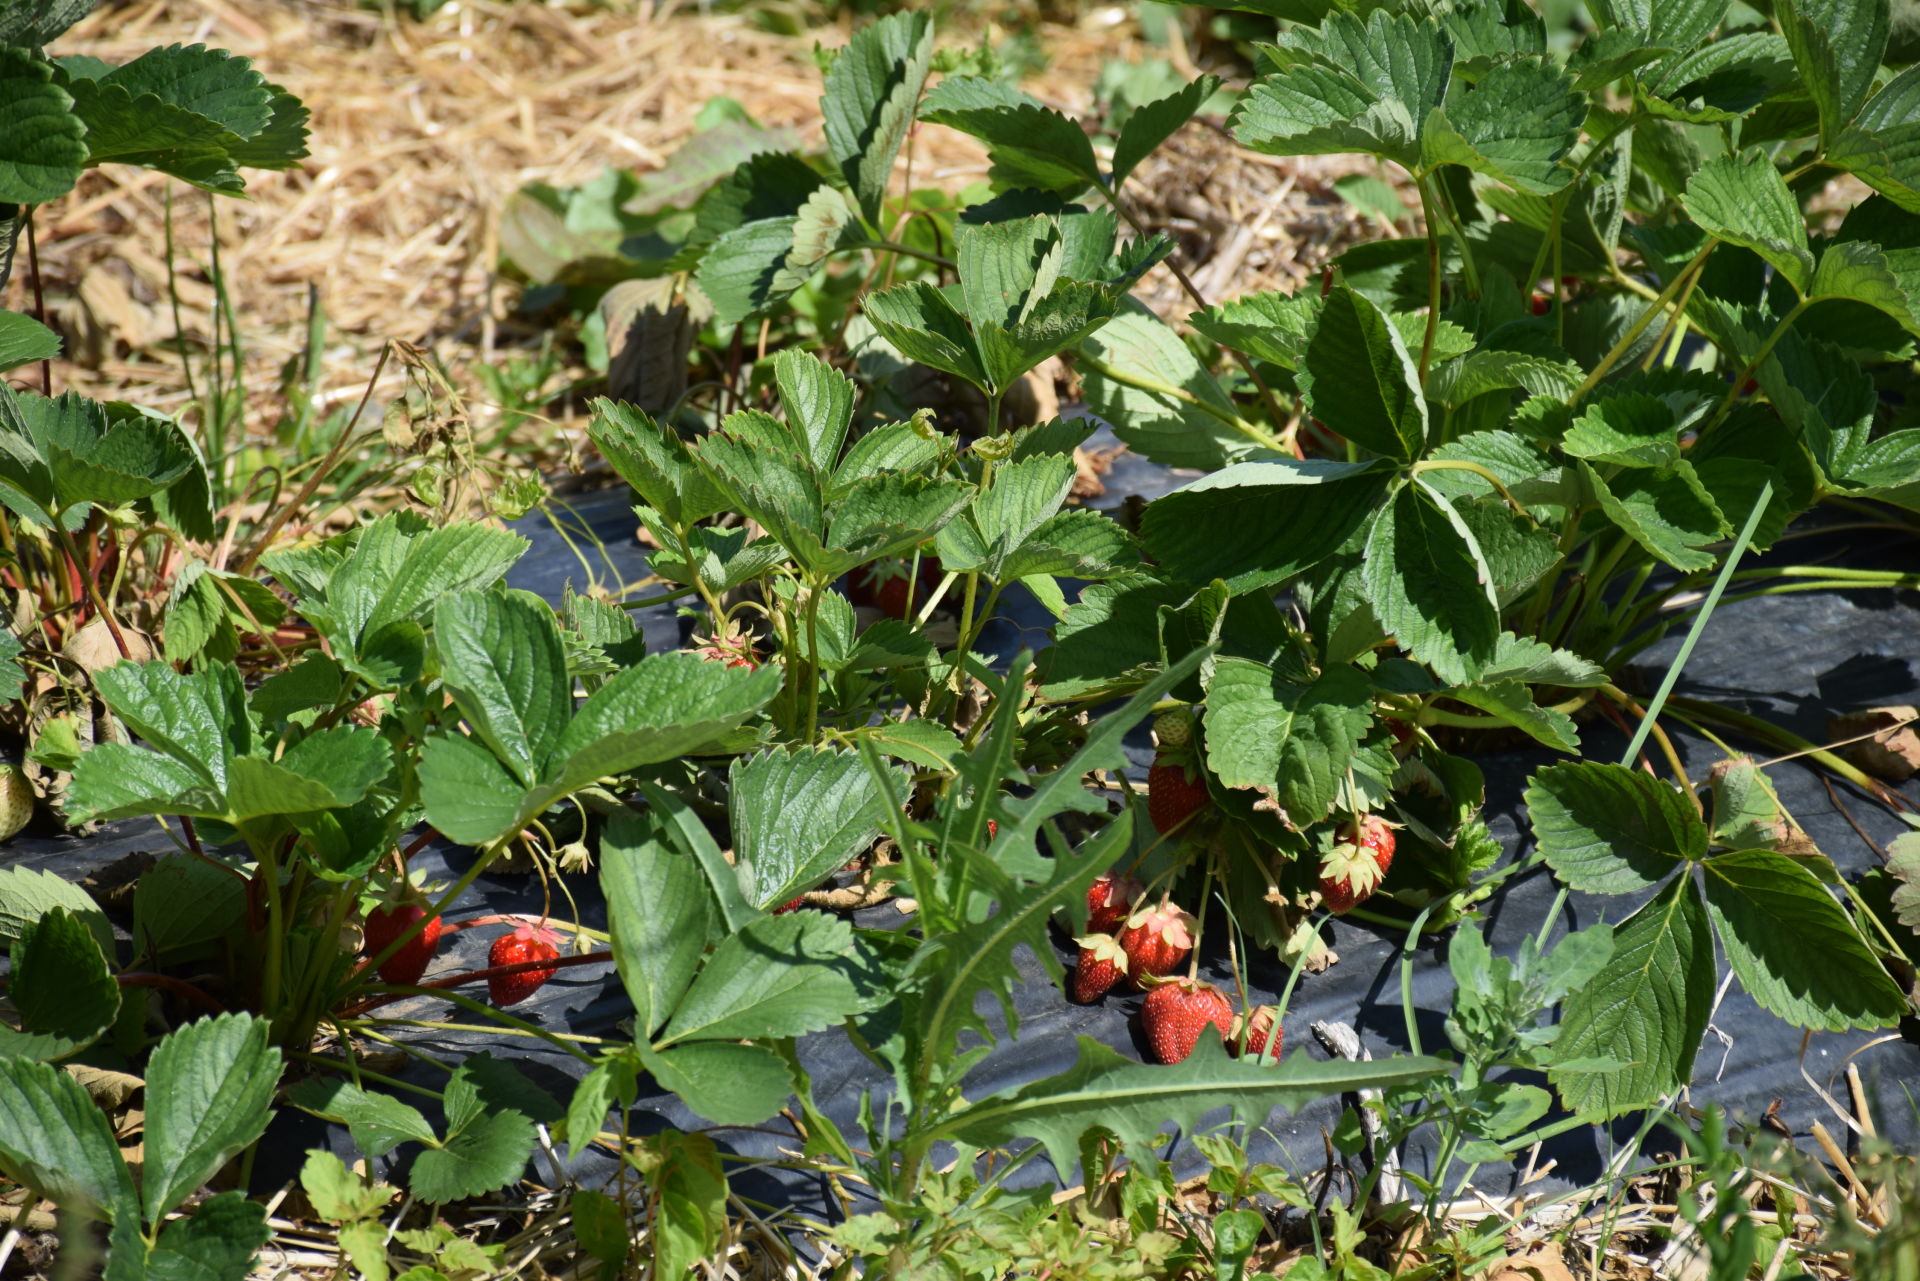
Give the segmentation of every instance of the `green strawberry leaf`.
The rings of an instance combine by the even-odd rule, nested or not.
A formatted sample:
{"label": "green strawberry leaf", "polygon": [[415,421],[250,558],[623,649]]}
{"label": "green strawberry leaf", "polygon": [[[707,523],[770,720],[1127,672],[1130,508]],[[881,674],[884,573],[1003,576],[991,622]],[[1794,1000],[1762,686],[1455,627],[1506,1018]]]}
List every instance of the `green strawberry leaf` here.
{"label": "green strawberry leaf", "polygon": [[[741,884],[749,902],[766,911],[815,886],[866,848],[881,831],[885,794],[856,751],[800,750],[766,752],[735,759],[729,772],[729,809]],[[895,786],[904,788],[909,780],[901,774]]]}
{"label": "green strawberry leaf", "polygon": [[1183,126],[1219,88],[1221,81],[1217,76],[1204,75],[1174,93],[1136,108],[1121,127],[1114,149],[1111,185],[1117,190],[1136,166]]}
{"label": "green strawberry leaf", "polygon": [[1616,395],[1592,402],[1562,437],[1561,448],[1566,454],[1592,462],[1634,467],[1667,467],[1681,460],[1679,445],[1680,426],[1669,403],[1648,393]]}
{"label": "green strawberry leaf", "polygon": [[606,461],[635,491],[643,502],[663,514],[673,525],[684,526],[725,509],[728,499],[699,468],[687,446],[670,426],[663,426],[634,405],[602,398],[593,401],[588,433]]}
{"label": "green strawberry leaf", "polygon": [[1655,558],[1680,570],[1691,571],[1712,568],[1717,558],[1703,548],[1729,535],[1728,524],[1693,465],[1684,459],[1661,469],[1635,468],[1605,480],[1586,462],[1579,463],[1580,473],[1592,489],[1606,517]]}
{"label": "green strawberry leaf", "polygon": [[1650,775],[1618,765],[1584,762],[1551,765],[1534,774],[1525,796],[1539,850],[1560,880],[1576,891],[1613,894],[1628,893],[1657,885],[1686,860],[1699,860],[1707,852],[1708,830],[1689,799]]}
{"label": "green strawberry leaf", "polygon": [[484,1052],[467,1057],[451,1075],[444,1094],[446,1137],[417,1156],[409,1175],[409,1188],[420,1199],[438,1204],[495,1191],[520,1179],[536,1145],[535,1123],[555,1123],[563,1114],[557,1103],[543,1091],[533,1086],[514,1068]]}
{"label": "green strawberry leaf", "polygon": [[1871,91],[1888,40],[1889,7],[1885,0],[1783,0],[1777,19],[1806,89],[1818,109],[1821,147],[1826,148],[1853,119]]}
{"label": "green strawberry leaf", "polygon": [[1417,481],[1401,489],[1373,521],[1367,540],[1362,585],[1377,620],[1414,658],[1429,665],[1444,680],[1456,685],[1474,681],[1494,655],[1500,630],[1491,574],[1477,540],[1444,497]]}
{"label": "green strawberry leaf", "polygon": [[1285,155],[1320,154],[1360,151],[1393,161],[1412,171],[1422,167],[1421,140],[1430,114],[1445,101],[1452,73],[1453,47],[1432,20],[1374,10],[1364,20],[1346,11],[1330,14],[1317,30],[1296,27],[1282,34],[1280,43],[1263,50],[1282,71],[1256,81],[1236,108],[1229,125],[1236,139],[1254,149]]}
{"label": "green strawberry leaf", "polygon": [[106,1117],[73,1075],[50,1065],[16,1057],[0,1056],[0,1168],[8,1177],[81,1214],[111,1217],[124,1206],[137,1218],[138,1195]]}
{"label": "green strawberry leaf", "polygon": [[[1171,328],[1136,300],[1129,300],[1109,322],[1080,343],[1082,388],[1089,409],[1133,450],[1163,465],[1213,470],[1242,459],[1261,445],[1237,426],[1238,411],[1219,383]],[[1134,384],[1148,379],[1167,390],[1154,390]],[[1249,329],[1260,322],[1252,317],[1243,325]]]}
{"label": "green strawberry leaf", "polygon": [[[0,47],[0,204],[36,204],[51,201],[71,190],[87,162],[86,125],[74,111],[71,94],[55,82],[55,69],[18,47]],[[10,12],[30,11],[32,6],[11,6]]]}
{"label": "green strawberry leaf", "polygon": [[1798,203],[1766,152],[1754,149],[1735,156],[1724,156],[1707,163],[1692,177],[1681,202],[1697,224],[1716,239],[1755,251],[1804,295],[1813,278],[1814,261],[1808,243],[1805,221]]}
{"label": "green strawberry leaf", "polygon": [[205,954],[212,945],[226,940],[244,927],[247,883],[226,869],[184,853],[164,855],[136,881],[133,896],[133,935],[142,954],[157,960],[176,959],[188,954]]}
{"label": "green strawberry leaf", "polygon": [[244,1015],[223,1015],[186,1024],[164,1037],[148,1062],[143,1203],[146,1219],[156,1222],[189,1196],[265,1130],[282,1068],[281,1051],[268,1043],[268,1021]]}
{"label": "green strawberry leaf", "polygon": [[678,1004],[657,1042],[658,1049],[693,1040],[760,1039],[799,1035],[829,1027],[865,1007],[868,998],[858,991],[846,971],[855,949],[848,923],[815,911],[757,918],[720,942]]}
{"label": "green strawberry leaf", "polygon": [[1572,168],[1561,164],[1576,142],[1586,115],[1586,103],[1576,90],[1573,77],[1537,58],[1497,63],[1479,78],[1472,91],[1432,113],[1421,134],[1422,161],[1427,165],[1458,164],[1495,178],[1521,190],[1545,196],[1562,190],[1574,176]]}
{"label": "green strawberry leaf", "polygon": [[[197,1205],[192,1215],[168,1222],[144,1262],[144,1281],[241,1281],[250,1274],[260,1251],[273,1237],[266,1205],[249,1200],[244,1192],[234,1190],[216,1194]],[[120,1262],[122,1246],[116,1233],[114,1263]],[[141,1245],[136,1233],[128,1244]],[[108,1277],[114,1277],[114,1266],[109,1264]]]}
{"label": "green strawberry leaf", "polygon": [[36,48],[51,42],[92,10],[97,0],[44,0],[44,3],[10,5],[0,9],[0,44]]}
{"label": "green strawberry leaf", "polygon": [[1288,369],[1298,369],[1305,358],[1308,344],[1314,333],[1322,301],[1317,291],[1303,290],[1291,295],[1270,291],[1251,293],[1191,314],[1187,323],[1222,345]]}
{"label": "green strawberry leaf", "polygon": [[1476,708],[1528,734],[1549,748],[1574,754],[1579,749],[1579,734],[1571,717],[1552,708],[1539,706],[1523,683],[1517,680],[1487,680],[1483,672],[1483,680],[1478,684],[1458,686],[1447,690],[1447,696]]}
{"label": "green strawberry leaf", "polygon": [[880,225],[883,205],[896,158],[910,131],[933,54],[933,24],[928,14],[905,12],[886,17],[856,32],[827,68],[821,104],[828,147],[868,223]]}
{"label": "green strawberry leaf", "polygon": [[[1613,930],[1614,954],[1597,975],[1565,998],[1553,1055],[1562,1066],[1549,1066],[1549,1077],[1569,1109],[1595,1122],[1651,1105],[1690,1081],[1695,1053],[1711,1012],[1716,977],[1711,927],[1692,879],[1676,876],[1661,893]],[[1596,1057],[1611,1061],[1603,1068],[1585,1066],[1582,1061]],[[1551,770],[1581,768],[1562,765]]]}
{"label": "green strawberry leaf", "polygon": [[1908,67],[1868,98],[1851,125],[1840,132],[1827,146],[1827,161],[1847,170],[1909,212],[1920,213],[1920,67]]}
{"label": "green strawberry leaf", "polygon": [[1289,825],[1299,828],[1328,816],[1338,799],[1354,752],[1371,724],[1371,692],[1366,678],[1354,667],[1330,666],[1311,685],[1288,680],[1264,665],[1224,656],[1216,661],[1206,689],[1207,765],[1226,788],[1252,788],[1277,800]]}
{"label": "green strawberry leaf", "polygon": [[775,380],[787,417],[786,426],[817,473],[832,473],[840,459],[852,420],[856,389],[850,378],[800,347],[789,347],[780,352],[774,363]]}
{"label": "green strawberry leaf", "polygon": [[1835,1031],[1893,1026],[1908,1012],[1906,996],[1887,974],[1850,919],[1810,870],[1796,860],[1770,850],[1749,850],[1716,855],[1704,863],[1707,912],[1715,926],[1731,966],[1755,1001],[1797,1027]]}
{"label": "green strawberry leaf", "polygon": [[1076,196],[1090,187],[1101,185],[1101,171],[1088,136],[1078,124],[1006,83],[981,77],[947,77],[927,95],[919,115],[922,120],[955,128],[987,143],[995,184]]}
{"label": "green strawberry leaf", "polygon": [[1909,334],[1920,335],[1920,318],[1916,318],[1914,299],[1908,288],[1915,251],[1899,251],[1900,267],[1909,269],[1905,274],[1897,269],[1892,257],[1877,246],[1859,241],[1844,241],[1830,246],[1823,252],[1807,291],[1810,298],[1849,300],[1875,308],[1898,322]]}
{"label": "green strawberry leaf", "polygon": [[294,1086],[289,1092],[289,1101],[308,1113],[348,1126],[355,1145],[369,1158],[383,1157],[407,1140],[427,1144],[437,1142],[433,1129],[418,1110],[390,1096],[369,1091],[336,1078],[312,1077]]}
{"label": "green strawberry leaf", "polygon": [[57,358],[61,354],[62,344],[58,335],[36,320],[22,313],[0,309],[0,372],[35,362]]}
{"label": "green strawberry leaf", "polygon": [[1222,579],[1235,593],[1262,589],[1289,578],[1335,552],[1374,511],[1393,480],[1392,474],[1373,462],[1280,461],[1239,463],[1220,469],[1153,502],[1146,511],[1142,532],[1148,550],[1167,572],[1193,584]]}
{"label": "green strawberry leaf", "polygon": [[484,743],[528,788],[537,783],[574,709],[561,636],[553,611],[544,602],[514,593],[454,592],[440,598],[434,613],[434,641],[444,682],[474,737]]}
{"label": "green strawberry leaf", "polygon": [[795,1082],[786,1061],[772,1047],[727,1041],[702,1041],[677,1045],[656,1052],[643,1044],[640,1053],[657,1082],[674,1092],[690,1109],[717,1125],[757,1125],[774,1116],[794,1096]]}
{"label": "green strawberry leaf", "polygon": [[64,909],[86,925],[104,955],[110,954],[114,946],[113,927],[97,903],[78,885],[50,871],[17,866],[0,868],[0,944],[10,948],[21,938],[29,925],[57,907]]}
{"label": "green strawberry leaf", "polygon": [[41,1059],[60,1059],[93,1043],[111,1027],[121,1008],[120,992],[105,955],[86,920],[64,907],[55,907],[25,924],[11,951],[12,968],[8,994],[23,1024],[20,1034],[0,1024],[0,1051]]}
{"label": "green strawberry leaf", "polygon": [[1343,285],[1326,297],[1306,349],[1299,383],[1314,415],[1328,427],[1373,452],[1404,461],[1419,456],[1426,442],[1428,426],[1425,398],[1420,394],[1418,370],[1397,329],[1371,301]]}
{"label": "green strawberry leaf", "polygon": [[435,735],[424,744],[420,765],[421,795],[429,822],[452,839],[479,846],[513,835],[550,805],[600,779],[703,749],[765,705],[779,688],[782,672],[772,665],[751,671],[707,662],[697,656],[678,652],[652,655],[611,678],[582,705],[542,759],[538,784],[528,789],[478,740],[456,733]]}
{"label": "green strawberry leaf", "polygon": [[712,894],[697,862],[671,846],[667,823],[651,810],[643,814],[619,814],[609,824],[600,842],[600,881],[608,903],[609,926],[616,967],[635,1007],[635,1025],[645,1039],[664,1022],[696,973],[715,926]]}

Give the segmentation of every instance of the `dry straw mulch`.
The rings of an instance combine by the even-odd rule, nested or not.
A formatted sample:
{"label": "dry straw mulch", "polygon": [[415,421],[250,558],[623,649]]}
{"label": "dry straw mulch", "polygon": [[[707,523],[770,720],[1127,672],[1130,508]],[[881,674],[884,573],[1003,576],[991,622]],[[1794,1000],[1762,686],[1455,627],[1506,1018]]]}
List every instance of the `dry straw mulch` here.
{"label": "dry straw mulch", "polygon": [[[190,404],[176,339],[181,330],[198,366],[214,330],[209,248],[215,231],[246,354],[250,418],[257,426],[280,417],[278,373],[305,343],[310,289],[330,321],[321,390],[323,408],[359,397],[382,341],[395,337],[435,350],[474,391],[462,369],[532,337],[511,315],[518,288],[499,277],[498,220],[506,198],[527,182],[578,185],[610,165],[652,171],[691,133],[694,116],[712,95],[732,95],[766,124],[792,126],[810,146],[819,143],[819,79],[808,40],[765,34],[744,15],[706,15],[678,5],[561,7],[501,0],[458,0],[425,22],[399,20],[345,3],[245,3],[240,0],[137,0],[103,6],[55,47],[122,62],[159,43],[202,42],[246,56],[311,108],[311,158],[289,173],[247,172],[249,200],[215,200],[153,172],[110,165],[89,173],[77,190],[38,214],[41,265],[49,307],[72,342],[54,385],[181,412]],[[1359,161],[1280,162],[1239,149],[1214,124],[1192,123],[1128,185],[1145,223],[1179,238],[1183,262],[1209,300],[1300,284],[1334,248],[1364,231],[1325,182]],[[1065,110],[1084,111],[1103,59],[1157,56],[1118,9],[1101,9],[1038,33],[1051,64],[1033,90]],[[915,142],[915,180],[958,186],[985,174],[984,156],[970,138],[928,125]],[[1142,287],[1148,302],[1170,317],[1192,309],[1170,273],[1158,271]],[[178,323],[168,292],[167,206],[170,186]],[[6,305],[29,306],[25,271],[17,271]],[[844,24],[810,33],[829,46],[847,38]],[[382,394],[398,390],[400,371],[390,363]],[[1173,49],[1175,66],[1194,72],[1182,49]]]}

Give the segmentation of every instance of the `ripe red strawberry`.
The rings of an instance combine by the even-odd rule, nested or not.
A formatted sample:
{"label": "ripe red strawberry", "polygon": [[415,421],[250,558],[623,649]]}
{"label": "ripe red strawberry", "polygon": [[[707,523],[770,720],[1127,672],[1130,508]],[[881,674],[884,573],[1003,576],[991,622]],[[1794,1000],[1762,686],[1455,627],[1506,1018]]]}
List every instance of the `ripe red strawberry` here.
{"label": "ripe red strawberry", "polygon": [[1128,960],[1127,970],[1132,985],[1137,988],[1144,987],[1143,979],[1149,976],[1164,976],[1186,962],[1192,952],[1193,942],[1191,930],[1193,919],[1188,913],[1163,898],[1160,905],[1138,911],[1129,919],[1118,941]]}
{"label": "ripe red strawberry", "polygon": [[1534,292],[1531,297],[1531,312],[1534,317],[1541,317],[1547,315],[1551,308],[1551,300],[1548,295],[1538,292]]}
{"label": "ripe red strawberry", "polygon": [[1208,804],[1210,798],[1203,775],[1182,762],[1171,759],[1163,752],[1157,756],[1148,773],[1148,812],[1155,829],[1163,835],[1168,835],[1182,828]]}
{"label": "ripe red strawberry", "polygon": [[1245,1055],[1253,1059],[1265,1054],[1271,1035],[1273,1058],[1278,1061],[1284,1041],[1284,1030],[1280,1023],[1275,1007],[1263,1005],[1253,1010],[1240,1021],[1238,1026],[1243,1027],[1246,1033]]}
{"label": "ripe red strawberry", "polygon": [[[423,928],[379,966],[378,975],[389,984],[412,985],[418,983],[436,953],[442,930],[441,920],[437,915],[427,919]],[[426,908],[415,902],[400,902],[381,906],[368,913],[365,923],[365,952],[370,957],[377,956],[427,914]]]}
{"label": "ripe red strawberry", "polygon": [[1071,986],[1071,999],[1080,1004],[1090,1004],[1100,999],[1124,977],[1127,969],[1127,957],[1115,939],[1107,934],[1095,934],[1076,940],[1080,948]]}
{"label": "ripe red strawberry", "polygon": [[1351,826],[1345,839],[1323,858],[1318,885],[1326,907],[1335,914],[1343,914],[1372,895],[1385,876],[1392,862],[1396,839],[1390,826],[1376,815],[1366,815]]}
{"label": "ripe red strawberry", "polygon": [[1190,980],[1179,980],[1155,986],[1148,994],[1142,1008],[1142,1026],[1152,1053],[1159,1062],[1170,1065],[1179,1063],[1189,1056],[1208,1027],[1212,1026],[1218,1036],[1229,1035],[1234,1017],[1232,1007],[1227,997],[1215,986]]}
{"label": "ripe red strawberry", "polygon": [[1123,924],[1132,911],[1134,902],[1144,889],[1138,880],[1130,876],[1115,877],[1110,873],[1102,873],[1089,887],[1087,894],[1088,917],[1087,926],[1089,933],[1110,934]]}
{"label": "ripe red strawberry", "polygon": [[770,915],[783,915],[797,910],[805,905],[804,895],[795,898],[772,910]]}
{"label": "ripe red strawberry", "polygon": [[[503,967],[527,962],[556,960],[559,956],[558,935],[546,926],[521,925],[508,934],[497,937],[489,948],[490,967]],[[511,973],[490,975],[488,981],[490,998],[495,1006],[508,1006],[522,1001],[539,989],[556,971],[557,967],[544,967]]]}

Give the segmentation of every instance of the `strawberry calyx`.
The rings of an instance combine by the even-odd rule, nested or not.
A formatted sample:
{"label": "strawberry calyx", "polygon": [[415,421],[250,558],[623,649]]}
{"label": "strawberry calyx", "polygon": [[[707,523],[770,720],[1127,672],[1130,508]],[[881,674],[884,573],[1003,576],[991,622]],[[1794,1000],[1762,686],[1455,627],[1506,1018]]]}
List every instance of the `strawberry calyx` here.
{"label": "strawberry calyx", "polygon": [[1081,952],[1082,961],[1089,958],[1111,964],[1124,976],[1128,971],[1128,956],[1115,937],[1107,934],[1093,934],[1073,940]]}
{"label": "strawberry calyx", "polygon": [[1352,842],[1341,842],[1333,847],[1321,860],[1320,880],[1340,882],[1355,897],[1363,897],[1372,893],[1384,878],[1385,873],[1376,859],[1374,852],[1363,845]]}
{"label": "strawberry calyx", "polygon": [[708,661],[722,663],[729,667],[744,667],[752,671],[759,667],[761,660],[750,635],[744,632],[736,620],[728,619],[720,629],[709,635],[694,634],[695,653]]}
{"label": "strawberry calyx", "polygon": [[523,943],[539,944],[552,948],[557,952],[562,942],[561,935],[547,924],[528,924],[524,923],[515,927],[507,937]]}
{"label": "strawberry calyx", "polygon": [[1193,916],[1164,898],[1159,904],[1138,910],[1125,921],[1127,932],[1142,931],[1144,936],[1159,939],[1176,948],[1190,950],[1194,943],[1191,928]]}

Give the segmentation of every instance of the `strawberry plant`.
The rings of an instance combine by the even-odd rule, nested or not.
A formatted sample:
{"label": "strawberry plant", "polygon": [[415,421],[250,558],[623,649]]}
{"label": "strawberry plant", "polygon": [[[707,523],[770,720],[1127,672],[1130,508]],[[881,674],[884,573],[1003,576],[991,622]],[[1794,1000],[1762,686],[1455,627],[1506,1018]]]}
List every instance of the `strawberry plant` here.
{"label": "strawberry plant", "polygon": [[[59,1202],[66,1213],[109,1226],[113,1265],[125,1275],[195,1274],[236,1280],[247,1275],[257,1253],[270,1237],[265,1206],[230,1190],[202,1200],[193,1216],[169,1221],[167,1216],[238,1153],[256,1142],[267,1123],[282,1064],[279,1051],[268,1044],[266,1023],[243,1015],[198,1020],[162,1038],[149,1060],[146,1141],[137,1185],[104,1115],[76,1078],[16,1051],[0,1058],[0,1074],[7,1086],[0,1107],[0,1160],[10,1177]],[[66,1231],[68,1257],[80,1256],[91,1244],[79,1223]],[[50,934],[74,919],[58,909],[37,928],[36,937]],[[58,980],[43,977],[47,996],[57,1001]]]}
{"label": "strawberry plant", "polygon": [[[240,1275],[264,1236],[265,1207],[229,1190],[167,1218],[259,1134],[277,1099],[343,1126],[369,1161],[404,1154],[390,1186],[317,1153],[301,1183],[358,1271],[506,1266],[437,1215],[515,1183],[550,1140],[613,1154],[617,1177],[568,1194],[581,1251],[631,1270],[642,1224],[658,1276],[682,1275],[719,1247],[734,1191],[710,1134],[631,1125],[645,1079],[719,1130],[795,1122],[806,1167],[872,1198],[816,1233],[851,1270],[990,1276],[1069,1243],[1074,1223],[1007,1178],[1034,1160],[1136,1200],[1096,1230],[1128,1237],[1124,1276],[1176,1265],[1241,1275],[1265,1227],[1242,1203],[1280,1186],[1223,1136],[1201,1136],[1224,1208],[1203,1248],[1160,1239],[1142,1208],[1176,1192],[1152,1145],[1221,1108],[1243,1123],[1350,1090],[1384,1143],[1440,1136],[1425,1207],[1436,1216],[1455,1164],[1500,1161],[1562,1128],[1659,1108],[1691,1080],[1723,954],[1756,1003],[1802,1029],[1884,1028],[1912,1012],[1900,939],[1824,857],[1784,845],[1787,818],[1758,767],[1733,761],[1697,788],[1661,717],[1764,737],[1869,787],[1858,768],[1734,710],[1672,696],[1682,665],[1725,595],[1916,584],[1913,575],[1778,563],[1807,510],[1920,511],[1920,433],[1881,408],[1920,338],[1920,180],[1904,159],[1916,73],[1881,68],[1888,11],[1871,0],[1753,10],[1686,0],[1653,13],[1605,5],[1569,52],[1522,6],[1309,11],[1266,44],[1225,125],[1240,146],[1282,157],[1356,152],[1396,169],[1423,212],[1422,234],[1353,247],[1298,293],[1203,299],[1134,207],[1140,163],[1223,91],[1217,77],[1139,82],[1094,133],[1012,85],[986,55],[938,57],[926,14],[887,16],[823,59],[824,151],[720,110],[668,174],[518,201],[505,240],[524,273],[590,295],[623,276],[649,279],[648,323],[707,316],[704,350],[670,333],[664,395],[596,400],[588,436],[634,497],[659,602],[679,605],[684,650],[651,653],[629,610],[568,588],[558,607],[506,583],[526,540],[460,516],[482,461],[444,436],[458,395],[420,352],[387,421],[393,449],[445,454],[414,477],[418,506],[296,536],[282,507],[234,554],[203,551],[236,522],[226,443],[133,407],[0,387],[0,567],[20,604],[0,646],[9,697],[61,695],[32,746],[72,823],[157,817],[178,840],[133,890],[128,944],[79,887],[17,868],[0,872],[9,1019],[0,1029],[0,1171],[71,1215],[105,1221],[114,1269]],[[215,191],[298,153],[298,104],[225,55],[174,47],[118,68],[43,55],[53,21],[0,18],[0,98],[53,123],[0,140],[0,201],[44,202],[95,159],[146,163]],[[1301,1054],[1286,1003],[1331,916],[1406,932],[1405,984],[1421,934],[1451,927],[1449,1059],[1426,1056],[1405,986],[1407,1057],[1327,1064]],[[1015,993],[1029,956],[1081,1005],[1138,999],[1147,1063],[1084,1037],[1063,1071],[1017,1080]],[[1515,742],[1573,758],[1597,718],[1637,731],[1620,765],[1573,759],[1536,770],[1524,795],[1533,850],[1501,866],[1476,753]],[[407,1038],[423,997],[568,1056],[582,1080],[563,1102],[488,1051],[448,1063]],[[1125,521],[1073,504],[1077,451],[1099,420],[1147,460],[1203,472]],[[104,1062],[146,1073],[146,1158],[138,1187],[71,1067]],[[960,129],[988,148],[988,181],[964,193],[896,189],[892,176],[925,128]],[[539,1013],[560,973],[610,964],[633,1017],[603,1037],[556,1031]],[[1545,868],[1562,891],[1536,936],[1497,955],[1475,909],[1513,876]],[[840,1035],[880,1073],[849,1126],[821,1102],[798,1041]],[[539,873],[541,913],[465,915],[474,883],[513,858]],[[1327,1272],[1369,1276],[1363,1216],[1376,1175],[1328,1217]],[[1019,402],[1053,361],[1072,369],[1093,418],[1027,414]],[[1051,621],[1045,650],[996,659],[987,628],[1022,598]],[[1877,193],[1825,223],[1806,213],[1807,178],[1840,171]],[[1193,300],[1185,334],[1129,297],[1165,269]],[[1246,943],[1294,964],[1277,1006],[1247,995]],[[1678,625],[1687,637],[1651,700],[1636,695],[1637,660]],[[604,932],[569,918],[570,879],[592,866],[608,910]],[[37,321],[0,316],[9,368],[50,354]],[[1621,918],[1552,940],[1568,894],[1597,896]],[[409,860],[435,838],[468,851],[439,886]],[[1152,719],[1154,756],[1137,793],[1121,741]],[[377,1043],[438,1074],[423,1088],[367,1061]],[[450,939],[492,926],[485,968],[459,971]],[[932,379],[971,398],[961,423],[908,389]],[[404,1228],[381,1218],[400,1188],[433,1215]],[[840,913],[895,896],[891,928]],[[1224,951],[1235,995],[1199,977]],[[23,777],[0,764],[10,829]],[[1633,767],[1654,743],[1672,780]]]}

